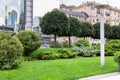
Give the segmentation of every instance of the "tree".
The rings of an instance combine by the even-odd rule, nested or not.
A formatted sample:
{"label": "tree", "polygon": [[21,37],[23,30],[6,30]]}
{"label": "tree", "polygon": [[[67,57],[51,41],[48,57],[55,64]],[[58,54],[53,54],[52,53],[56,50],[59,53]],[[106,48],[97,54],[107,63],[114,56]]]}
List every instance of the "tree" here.
{"label": "tree", "polygon": [[115,25],[111,27],[111,34],[110,39],[120,39],[120,25]]}
{"label": "tree", "polygon": [[40,24],[41,29],[42,33],[50,35],[53,34],[54,36],[54,41],[56,44],[56,39],[57,35],[61,35],[66,34],[69,28],[68,25],[68,19],[66,15],[62,12],[56,9],[52,10],[54,11],[49,12],[46,14],[44,16]]}
{"label": "tree", "polygon": [[69,38],[69,48],[71,44],[71,40],[70,37],[73,36],[78,36],[76,35],[80,34],[81,30],[80,23],[77,19],[73,17],[69,17],[69,29],[68,33],[63,35],[64,36],[68,36]]}
{"label": "tree", "polygon": [[[94,30],[93,33],[92,38],[96,39],[100,39],[100,23],[95,23],[93,26]],[[111,34],[111,29],[110,25],[105,23],[104,25],[105,31],[105,38],[110,38]]]}
{"label": "tree", "polygon": [[84,37],[91,37],[89,36],[93,35],[93,29],[94,29],[91,23],[85,22],[81,22],[81,34],[77,36],[82,37],[86,38]]}

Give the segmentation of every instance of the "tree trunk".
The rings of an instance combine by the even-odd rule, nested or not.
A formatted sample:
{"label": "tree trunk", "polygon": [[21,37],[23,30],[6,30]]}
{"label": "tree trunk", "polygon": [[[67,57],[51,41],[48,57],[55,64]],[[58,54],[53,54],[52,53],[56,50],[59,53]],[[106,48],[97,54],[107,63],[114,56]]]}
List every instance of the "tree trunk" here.
{"label": "tree trunk", "polygon": [[84,38],[85,40],[85,37]]}
{"label": "tree trunk", "polygon": [[69,49],[71,45],[71,40],[69,35]]}
{"label": "tree trunk", "polygon": [[54,36],[54,42],[56,45],[56,33]]}

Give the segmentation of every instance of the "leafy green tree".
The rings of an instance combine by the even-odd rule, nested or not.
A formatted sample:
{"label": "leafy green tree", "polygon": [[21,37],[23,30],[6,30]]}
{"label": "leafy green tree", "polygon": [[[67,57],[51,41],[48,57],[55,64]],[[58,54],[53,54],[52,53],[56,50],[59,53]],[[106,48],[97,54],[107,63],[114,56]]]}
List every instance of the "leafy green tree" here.
{"label": "leafy green tree", "polygon": [[[92,38],[96,39],[100,39],[100,23],[95,23],[93,26],[94,30],[93,28],[94,31],[93,32]],[[110,25],[105,23],[104,25],[105,31],[105,36],[106,38],[110,38],[111,34],[111,29]]]}
{"label": "leafy green tree", "polygon": [[89,36],[93,35],[93,29],[94,29],[91,23],[86,22],[82,22],[80,23],[81,27],[81,34],[77,35],[80,37],[85,37],[83,38],[87,37],[91,37]]}
{"label": "leafy green tree", "polygon": [[56,9],[52,10],[54,11],[49,12],[46,14],[44,16],[40,24],[41,29],[42,33],[50,35],[53,34],[54,36],[54,40],[56,44],[56,38],[59,34],[60,35],[66,34],[69,28],[68,25],[68,19],[66,15],[62,12]]}
{"label": "leafy green tree", "polygon": [[114,39],[120,39],[120,25],[115,25],[111,27],[111,37],[109,38]]}
{"label": "leafy green tree", "polygon": [[63,36],[68,36],[69,38],[69,48],[71,45],[71,41],[70,37],[73,36],[78,36],[76,35],[80,34],[81,30],[80,23],[77,19],[73,17],[69,17],[69,30],[67,34],[66,35],[64,34]]}

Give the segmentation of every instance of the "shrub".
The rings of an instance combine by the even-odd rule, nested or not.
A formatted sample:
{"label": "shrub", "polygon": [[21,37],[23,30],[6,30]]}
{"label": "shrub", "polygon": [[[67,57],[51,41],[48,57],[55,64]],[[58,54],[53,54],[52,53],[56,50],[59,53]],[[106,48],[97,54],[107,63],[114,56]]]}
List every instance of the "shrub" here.
{"label": "shrub", "polygon": [[87,40],[81,39],[83,40],[78,40],[75,44],[76,46],[81,47],[81,46],[90,47],[90,44],[88,40]]}
{"label": "shrub", "polygon": [[[48,60],[59,59],[63,59],[72,58],[76,57],[77,54],[76,53],[71,51],[68,49],[60,49],[51,48],[47,49],[39,49],[35,51],[30,55],[32,59],[44,60]],[[48,52],[48,50],[49,50],[49,51]]]}
{"label": "shrub", "polygon": [[100,44],[98,43],[99,44],[95,44],[91,47],[94,49],[96,53],[95,52],[96,56],[100,56]]}
{"label": "shrub", "polygon": [[52,41],[50,43],[50,48],[62,48],[62,44],[61,44],[58,42],[54,43],[56,42]]}
{"label": "shrub", "polygon": [[63,48],[68,48],[69,46],[68,42],[66,41],[62,43]]}
{"label": "shrub", "polygon": [[23,46],[19,40],[14,36],[10,35],[12,34],[1,32],[0,30],[0,69],[4,70],[9,69],[13,69],[18,67],[22,60]]}
{"label": "shrub", "polygon": [[42,60],[48,60],[59,59],[60,57],[61,56],[57,53],[49,52],[43,52],[45,53],[40,53],[37,55],[37,59]]}
{"label": "shrub", "polygon": [[73,48],[72,46],[72,49],[73,51],[78,53],[78,56],[82,56],[87,57],[95,56],[98,51],[99,50],[94,50],[93,48],[89,47],[83,47],[85,46],[81,47],[74,46]]}
{"label": "shrub", "polygon": [[62,49],[58,50],[59,55],[60,53],[60,58],[64,59],[69,58],[75,58],[77,54],[74,52],[69,51],[65,49]]}
{"label": "shrub", "polygon": [[120,40],[110,40],[105,46],[106,55],[109,56],[113,56],[115,52],[116,52],[120,51]]}
{"label": "shrub", "polygon": [[116,52],[114,58],[115,62],[119,63],[118,64],[119,72],[120,70],[120,52]]}
{"label": "shrub", "polygon": [[29,56],[31,52],[35,50],[40,47],[40,36],[36,33],[31,31],[27,31],[23,30],[24,31],[20,31],[17,35],[18,39],[20,40],[23,45],[24,49],[24,56]]}
{"label": "shrub", "polygon": [[[114,50],[113,52],[110,48],[110,44],[108,43],[106,43],[105,46],[105,56],[113,56]],[[97,50],[96,56],[100,56],[100,44],[94,44],[93,49],[96,50]]]}

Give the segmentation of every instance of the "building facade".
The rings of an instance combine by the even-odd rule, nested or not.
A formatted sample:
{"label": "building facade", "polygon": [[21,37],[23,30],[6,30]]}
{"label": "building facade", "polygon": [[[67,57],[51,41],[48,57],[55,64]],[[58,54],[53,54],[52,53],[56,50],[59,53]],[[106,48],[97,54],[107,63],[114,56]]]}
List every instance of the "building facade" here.
{"label": "building facade", "polygon": [[20,24],[19,29],[32,30],[33,22],[33,0],[21,0],[20,9],[20,15],[19,26]]}
{"label": "building facade", "polygon": [[13,11],[9,12],[7,23],[7,26],[8,24],[11,28],[15,28],[15,27],[17,23],[17,12],[15,10],[11,10]]}
{"label": "building facade", "polygon": [[[100,16],[100,9],[95,6],[102,5],[98,3],[97,4],[94,0],[93,2],[87,2],[79,6],[73,7],[75,8],[69,9],[69,10],[78,12],[82,12],[86,13],[89,17],[85,19],[81,19],[81,21],[85,21],[89,22],[93,24],[97,22],[99,22]],[[109,24],[112,25],[116,25],[120,24],[120,9],[114,8],[109,5],[108,4],[109,7],[108,8],[104,8],[104,22]],[[65,8],[68,10],[68,6],[67,9],[66,7],[62,6],[61,9],[65,9]]]}

